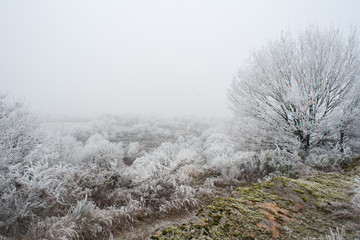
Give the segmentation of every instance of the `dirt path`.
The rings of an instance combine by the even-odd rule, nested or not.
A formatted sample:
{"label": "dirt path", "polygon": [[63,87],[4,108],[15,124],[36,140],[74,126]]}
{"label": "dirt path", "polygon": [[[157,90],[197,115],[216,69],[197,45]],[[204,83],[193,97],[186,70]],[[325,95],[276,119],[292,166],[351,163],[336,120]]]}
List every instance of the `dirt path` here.
{"label": "dirt path", "polygon": [[163,229],[172,225],[186,223],[195,216],[196,210],[191,212],[181,213],[172,215],[166,218],[154,219],[150,222],[150,221],[141,222],[135,225],[132,229],[124,230],[117,234],[114,238],[116,240],[139,240],[148,239],[154,234],[161,229]]}
{"label": "dirt path", "polygon": [[[203,197],[199,203],[199,206],[191,211],[185,211],[175,214],[169,215],[164,217],[149,219],[136,223],[132,229],[123,230],[115,235],[114,240],[138,240],[149,239],[152,235],[161,233],[161,230],[171,226],[185,224],[191,221],[196,222],[199,220],[195,215],[202,207],[210,203],[210,201],[216,197],[233,197],[233,194],[237,194],[232,190],[237,188],[240,184],[238,183],[236,184],[232,182],[225,184],[222,180],[223,185],[217,186],[220,184],[215,182],[215,186],[212,188],[212,192],[207,196],[201,196]],[[203,182],[206,178],[205,176],[204,179],[198,179],[199,182],[195,184],[194,188],[202,186]]]}

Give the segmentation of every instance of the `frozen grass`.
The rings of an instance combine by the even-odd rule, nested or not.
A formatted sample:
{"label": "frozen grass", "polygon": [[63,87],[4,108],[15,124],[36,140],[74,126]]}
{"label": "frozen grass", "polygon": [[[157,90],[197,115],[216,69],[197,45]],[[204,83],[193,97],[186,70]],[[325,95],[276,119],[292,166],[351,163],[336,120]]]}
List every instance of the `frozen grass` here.
{"label": "frozen grass", "polygon": [[[28,129],[31,125],[29,116],[25,114],[21,120],[21,108],[12,107],[15,112],[10,121],[22,120],[14,124],[4,119],[0,119],[6,128],[1,128],[1,148],[8,154],[0,156],[2,164],[0,175],[0,239],[109,239],[114,232],[133,227],[140,222],[193,210],[219,191],[228,192],[243,182],[252,182],[276,176],[298,177],[302,171],[308,171],[297,154],[278,149],[255,152],[239,151],[230,137],[226,134],[221,123],[177,119],[169,122],[154,120],[143,121],[138,119],[135,125],[127,124],[126,132],[113,132],[109,126],[119,124],[116,118],[105,119],[81,127],[55,132],[34,134],[36,139],[21,134],[32,134],[37,131],[35,127]],[[338,169],[339,161],[324,161],[325,155],[310,155],[308,160],[320,169]],[[360,205],[359,189],[352,202],[357,210]],[[16,136],[25,137],[17,141],[15,151],[12,147]],[[339,156],[349,159],[346,154]]]}
{"label": "frozen grass", "polygon": [[355,179],[356,183],[355,193],[353,198],[352,201],[353,206],[355,211],[355,213],[359,219],[360,217],[360,179],[359,177]]}
{"label": "frozen grass", "polygon": [[341,231],[337,226],[336,231],[333,232],[331,228],[330,230],[330,234],[324,237],[321,237],[320,240],[343,240],[344,238],[344,227],[341,228]]}
{"label": "frozen grass", "polygon": [[64,217],[51,217],[37,223],[27,234],[24,238],[29,240],[36,239],[46,239],[50,240],[65,239],[97,239],[101,240],[109,239],[112,235],[110,230],[113,223],[113,219],[110,215],[107,210],[100,209],[94,204],[86,199],[79,201]]}

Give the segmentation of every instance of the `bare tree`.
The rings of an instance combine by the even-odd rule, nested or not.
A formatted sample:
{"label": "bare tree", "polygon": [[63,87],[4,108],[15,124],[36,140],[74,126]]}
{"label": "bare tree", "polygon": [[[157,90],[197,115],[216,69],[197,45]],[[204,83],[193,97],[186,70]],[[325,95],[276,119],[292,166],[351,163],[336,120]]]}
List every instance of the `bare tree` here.
{"label": "bare tree", "polygon": [[[359,109],[359,101],[351,101],[351,97],[357,96],[354,86],[359,85],[360,68],[358,39],[355,29],[346,38],[336,29],[322,30],[317,27],[311,26],[294,37],[290,32],[282,34],[280,39],[269,42],[267,46],[251,54],[248,64],[239,71],[233,82],[228,94],[229,106],[233,113],[232,132],[241,147],[254,150],[279,147],[294,151],[300,150],[306,153],[314,146],[330,146],[341,145],[343,149],[344,139],[349,137],[349,125],[354,126],[355,109]],[[344,118],[340,113],[342,109],[344,115],[349,114],[349,118]]]}

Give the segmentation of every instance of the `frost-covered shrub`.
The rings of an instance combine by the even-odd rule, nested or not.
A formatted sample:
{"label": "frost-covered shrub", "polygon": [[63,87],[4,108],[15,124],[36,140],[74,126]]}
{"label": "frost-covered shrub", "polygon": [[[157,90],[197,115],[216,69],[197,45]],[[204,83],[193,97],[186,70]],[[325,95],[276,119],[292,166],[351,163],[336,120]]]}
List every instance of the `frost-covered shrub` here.
{"label": "frost-covered shrub", "polygon": [[32,230],[27,233],[26,239],[44,239],[53,240],[62,239],[66,240],[89,239],[93,239],[106,240],[112,238],[111,228],[113,223],[113,219],[111,216],[109,211],[100,209],[93,203],[86,199],[78,201],[76,205],[72,208],[69,211],[65,216],[61,217],[56,216],[47,218],[43,221],[37,224]]}
{"label": "frost-covered shrub", "polygon": [[277,149],[273,150],[268,150],[262,151],[258,154],[253,157],[255,161],[261,170],[263,176],[270,174],[271,176],[275,176],[279,175],[288,177],[295,178],[299,177],[299,170],[305,167],[301,162],[300,156],[296,153],[291,153],[284,150]]}
{"label": "frost-covered shrub", "polygon": [[[165,216],[169,214],[190,210],[198,206],[198,200],[196,196],[196,189],[195,189],[189,185],[190,180],[185,174],[177,174],[175,175],[168,175],[161,178],[154,179],[131,186],[131,188],[118,186],[114,185],[114,182],[108,181],[108,185],[104,185],[97,189],[102,192],[95,197],[94,195],[94,191],[91,191],[89,198],[95,202],[97,206],[106,210],[113,220],[113,229],[119,230],[129,228],[136,222],[157,216]],[[105,192],[104,187],[109,190]]]}
{"label": "frost-covered shrub", "polygon": [[301,164],[299,156],[279,149],[262,151],[257,153],[256,152],[236,151],[232,144],[224,145],[226,144],[214,144],[205,151],[207,158],[208,166],[213,167],[221,172],[222,177],[229,179],[233,179],[250,181],[254,181],[262,178],[270,174],[273,176],[280,175],[296,178],[299,174],[297,171],[297,165]]}
{"label": "frost-covered shrub", "polygon": [[188,176],[192,178],[195,178],[203,174],[204,168],[204,166],[201,166],[197,164],[188,164],[179,168],[179,173],[182,174],[186,174],[184,175]]}
{"label": "frost-covered shrub", "polygon": [[128,145],[126,153],[128,157],[135,158],[133,159],[137,158],[140,152],[140,144],[137,142],[133,142]]}
{"label": "frost-covered shrub", "polygon": [[182,175],[170,175],[165,178],[153,180],[152,182],[142,184],[137,190],[144,193],[142,197],[144,205],[149,208],[150,212],[157,212],[163,214],[167,214],[175,212],[179,212],[186,209],[190,209],[197,206],[197,201],[195,197],[195,189],[188,185],[187,183],[189,180],[186,176]]}
{"label": "frost-covered shrub", "polygon": [[244,152],[237,152],[229,136],[221,132],[221,130],[213,128],[215,129],[210,129],[204,132],[201,136],[204,142],[204,148],[203,155],[206,160],[206,166],[210,168],[214,168],[221,173],[222,177],[229,179],[239,179],[241,174],[242,170],[240,166],[245,162],[251,158],[251,154]]}
{"label": "frost-covered shrub", "polygon": [[159,127],[153,124],[147,123],[141,123],[133,126],[130,131],[142,137],[143,137],[147,135],[154,135],[166,139],[173,136],[170,130]]}
{"label": "frost-covered shrub", "polygon": [[216,155],[218,151],[222,151],[224,148],[229,147],[234,148],[234,144],[232,140],[231,141],[230,136],[224,133],[224,130],[217,128],[210,128],[202,133],[200,137],[200,138],[203,142],[203,147],[205,158],[210,159]]}
{"label": "frost-covered shrub", "polygon": [[234,145],[232,140],[229,138],[231,137],[222,132],[219,132],[219,129],[210,129],[206,131],[201,135],[201,139],[203,139],[205,147],[205,150],[210,150],[213,148],[224,146],[228,146],[229,145],[233,146]]}
{"label": "frost-covered shrub", "polygon": [[84,147],[82,153],[82,159],[84,163],[88,165],[93,164],[106,169],[117,169],[123,167],[124,165],[122,160],[124,156],[124,150],[121,142],[119,143],[114,143],[107,140],[99,134],[95,134],[89,138]]}
{"label": "frost-covered shrub", "polygon": [[294,178],[298,177],[297,166],[299,163],[299,157],[295,154],[291,154],[285,151],[282,151],[278,149],[262,151],[258,153],[252,152],[236,151],[231,147],[224,147],[221,151],[217,151],[215,156],[210,163],[221,172],[222,176],[226,178],[231,179],[250,181],[255,181],[269,175],[274,176],[280,175]]}
{"label": "frost-covered shrub", "polygon": [[126,149],[126,158],[130,160],[130,161],[134,161],[135,159],[140,157],[146,154],[145,150],[143,148],[140,144],[139,142],[130,142]]}
{"label": "frost-covered shrub", "polygon": [[41,161],[47,161],[50,165],[55,164],[68,164],[79,163],[80,159],[80,153],[82,150],[82,144],[69,135],[62,136],[62,133],[55,133],[46,135],[46,141],[43,141],[43,143],[37,145],[34,149],[25,159],[30,162]]}
{"label": "frost-covered shrub", "polygon": [[224,146],[215,150],[213,149],[211,153],[211,157],[208,161],[208,165],[216,169],[221,172],[222,177],[230,179],[241,179],[244,171],[243,167],[245,163],[251,160],[254,153],[246,152],[236,152],[232,146]]}
{"label": "frost-covered shrub", "polygon": [[310,166],[318,170],[327,171],[331,171],[344,169],[345,168],[350,164],[354,157],[354,155],[349,149],[345,149],[344,152],[332,151],[326,151],[319,149],[315,149],[317,150],[312,151],[309,155],[305,160],[305,163]]}
{"label": "frost-covered shrub", "polygon": [[91,126],[87,124],[88,125],[82,124],[84,125],[79,125],[75,126],[69,130],[69,135],[73,137],[78,141],[79,141],[84,144],[85,144],[90,137],[95,134],[95,130]]}
{"label": "frost-covered shrub", "polygon": [[31,223],[35,223],[45,216],[57,215],[62,213],[81,197],[85,194],[74,182],[77,170],[71,166],[62,164],[50,166],[47,162],[38,162],[24,166],[19,164],[9,167],[9,172],[0,176],[0,222],[0,234],[11,235],[18,233],[25,233],[28,227]]}
{"label": "frost-covered shrub", "polygon": [[79,173],[79,179],[77,184],[83,189],[87,189],[89,192],[89,199],[95,202],[97,205],[102,207],[107,206],[111,206],[113,202],[112,201],[111,196],[112,192],[118,189],[127,188],[131,186],[132,180],[125,172],[120,170],[118,171],[103,169],[93,165]]}
{"label": "frost-covered shrub", "polygon": [[148,179],[160,179],[170,174],[178,171],[182,166],[196,162],[199,158],[198,154],[192,149],[184,144],[170,143],[166,142],[152,152],[145,155],[135,160],[133,164],[129,167],[128,172],[132,179],[136,182],[140,182],[144,181]]}
{"label": "frost-covered shrub", "polygon": [[115,206],[119,209],[125,210],[132,220],[139,220],[150,216],[159,215],[164,215],[177,212],[180,212],[184,210],[190,210],[198,205],[198,201],[196,197],[196,190],[192,187],[188,185],[190,181],[186,175],[176,174],[178,175],[169,175],[163,178],[154,179],[140,184],[129,189],[118,189],[107,196],[112,207]]}

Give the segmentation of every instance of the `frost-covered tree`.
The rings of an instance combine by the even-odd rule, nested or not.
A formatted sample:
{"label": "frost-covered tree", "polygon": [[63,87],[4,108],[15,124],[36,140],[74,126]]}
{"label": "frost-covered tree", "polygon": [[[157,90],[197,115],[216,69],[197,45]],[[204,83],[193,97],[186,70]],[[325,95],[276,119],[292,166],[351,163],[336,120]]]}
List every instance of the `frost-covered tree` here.
{"label": "frost-covered tree", "polygon": [[0,93],[0,165],[1,169],[13,164],[15,164],[23,161],[24,157],[28,155],[31,151],[39,142],[39,132],[37,128],[38,126],[33,115],[27,110],[22,101],[13,101],[9,100],[6,94]]}
{"label": "frost-covered tree", "polygon": [[336,140],[337,148],[341,152],[343,152],[346,146],[350,146],[359,150],[360,150],[359,142],[360,136],[360,85],[359,83],[355,86],[354,86],[348,97],[344,100],[344,104],[341,105],[334,114],[334,120],[329,127],[331,129],[336,129],[337,131],[335,136]]}
{"label": "frost-covered tree", "polygon": [[349,139],[354,128],[359,128],[359,121],[358,117],[359,101],[354,100],[359,93],[353,90],[359,85],[360,74],[359,44],[357,32],[353,31],[346,37],[337,30],[333,29],[322,30],[318,27],[310,26],[304,31],[295,36],[289,32],[282,34],[280,39],[271,41],[263,48],[252,53],[247,65],[240,70],[234,79],[228,94],[229,106],[233,113],[232,127],[231,131],[241,147],[253,150],[265,149],[279,147],[292,151],[308,152],[313,147],[329,147],[343,149],[345,141]]}
{"label": "frost-covered tree", "polygon": [[[43,138],[45,136],[40,131],[35,117],[27,109],[22,101],[12,101],[4,94],[0,94],[0,239],[3,236],[12,236],[26,232],[29,226],[36,223],[39,219],[52,214],[60,214],[61,210],[76,202],[77,197],[83,197],[82,191],[74,182],[75,175],[79,170],[74,168],[69,165],[61,164],[54,165],[53,163],[59,162],[59,156],[71,151],[64,148],[55,147],[50,141]],[[63,152],[58,153],[59,149]]]}

